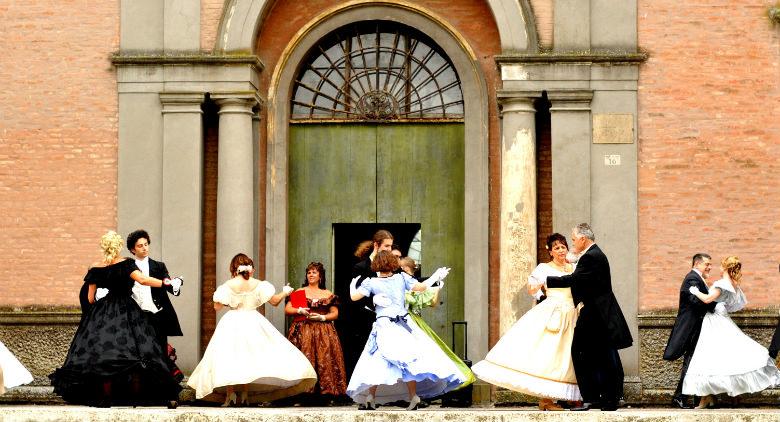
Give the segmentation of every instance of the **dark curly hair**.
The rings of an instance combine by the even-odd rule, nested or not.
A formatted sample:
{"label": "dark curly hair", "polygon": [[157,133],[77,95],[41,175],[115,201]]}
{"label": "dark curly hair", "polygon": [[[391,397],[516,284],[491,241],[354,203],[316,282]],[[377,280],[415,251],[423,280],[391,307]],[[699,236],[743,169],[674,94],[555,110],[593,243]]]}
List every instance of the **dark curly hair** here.
{"label": "dark curly hair", "polygon": [[[326,288],[326,271],[323,264],[320,262],[311,262],[306,266],[305,274],[308,274],[309,270],[314,269],[318,271],[320,278],[318,285],[319,288],[325,290]],[[302,287],[308,286],[308,279],[305,275]]]}
{"label": "dark curly hair", "polygon": [[563,244],[567,249],[569,248],[567,242],[566,237],[559,233],[553,233],[547,237],[546,244],[546,250],[551,251],[554,243],[557,241]]}
{"label": "dark curly hair", "polygon": [[374,260],[371,264],[371,270],[375,272],[395,272],[400,266],[398,258],[389,251],[380,251],[377,255]]}
{"label": "dark curly hair", "polygon": [[141,229],[132,232],[127,236],[126,246],[130,252],[134,254],[133,250],[136,244],[139,239],[146,239],[149,244],[152,244],[148,233],[145,230]]}

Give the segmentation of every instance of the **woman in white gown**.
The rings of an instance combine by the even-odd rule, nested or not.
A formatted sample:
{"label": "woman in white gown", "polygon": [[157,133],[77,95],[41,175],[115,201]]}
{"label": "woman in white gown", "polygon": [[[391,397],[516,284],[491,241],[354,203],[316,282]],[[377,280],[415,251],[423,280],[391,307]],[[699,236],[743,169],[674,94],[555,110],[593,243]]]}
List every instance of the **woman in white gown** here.
{"label": "woman in white gown", "polygon": [[[244,254],[238,254],[231,261],[230,270],[233,277],[218,287],[213,296],[215,311],[227,306],[231,309],[221,318],[201,360],[188,380],[188,385],[196,390],[196,398],[211,401],[224,401],[223,406],[273,400],[291,396],[308,390],[316,384],[316,374],[308,359],[279,332],[257,309],[267,302],[276,307],[293,289],[286,285],[282,293],[274,295],[274,287],[268,282],[251,278],[254,262]],[[236,398],[235,386],[241,390],[240,401]]]}
{"label": "woman in white gown", "polygon": [[[571,356],[571,346],[578,313],[574,305],[570,288],[557,288],[545,290],[546,298],[528,311],[504,334],[483,360],[475,364],[472,369],[477,377],[489,383],[541,398],[539,404],[539,410],[563,410],[552,399],[578,401],[582,399],[577,383]],[[528,292],[538,299],[547,277],[564,275],[573,272],[573,265],[567,262],[568,247],[565,236],[554,233],[547,238],[546,247],[552,258],[551,262],[539,264],[530,275],[528,281]]]}
{"label": "woman in white gown", "polygon": [[733,396],[741,394],[758,392],[780,383],[780,372],[769,355],[767,349],[742,332],[729,316],[729,313],[741,310],[747,303],[746,297],[739,286],[742,276],[739,257],[731,256],[724,259],[721,264],[722,278],[714,282],[707,295],[693,286],[689,291],[705,303],[718,302],[713,313],[706,314],[703,320],[700,334],[683,383],[683,394],[703,396],[698,408],[712,407],[715,403],[711,395],[723,393]]}
{"label": "woman in white gown", "polygon": [[5,346],[1,341],[0,344],[0,394],[4,394],[7,388],[11,388],[32,382],[33,378],[31,374],[16,358]]}

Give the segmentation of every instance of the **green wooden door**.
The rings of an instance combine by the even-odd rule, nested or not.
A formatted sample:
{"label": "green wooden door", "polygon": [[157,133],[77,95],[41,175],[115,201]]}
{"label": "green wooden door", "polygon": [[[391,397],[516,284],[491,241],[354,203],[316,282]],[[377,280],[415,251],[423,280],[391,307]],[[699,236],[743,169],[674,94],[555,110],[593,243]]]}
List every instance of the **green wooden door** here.
{"label": "green wooden door", "polygon": [[[329,275],[333,273],[333,223],[417,223],[421,225],[422,241],[422,275],[430,275],[438,266],[451,266],[452,270],[440,297],[443,304],[424,313],[425,320],[448,342],[450,337],[450,321],[463,319],[464,229],[464,132],[462,123],[437,123],[433,124],[310,124],[290,125],[288,207],[288,279],[292,285],[299,285],[306,265],[315,260],[323,262]],[[328,279],[328,288],[334,290],[334,283],[349,283],[349,279],[334,280]]]}

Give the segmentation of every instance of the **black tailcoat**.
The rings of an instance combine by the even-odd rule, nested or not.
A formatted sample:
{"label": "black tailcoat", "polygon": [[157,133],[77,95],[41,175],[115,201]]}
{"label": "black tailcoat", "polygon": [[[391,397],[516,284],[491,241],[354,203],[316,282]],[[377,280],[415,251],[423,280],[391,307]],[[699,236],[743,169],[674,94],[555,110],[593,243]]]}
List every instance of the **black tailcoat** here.
{"label": "black tailcoat", "polygon": [[[172,293],[172,286],[164,286],[159,288],[151,287],[151,293],[154,304],[161,310],[155,314],[152,319],[160,336],[183,336],[177,315],[168,295],[169,292]],[[160,279],[170,278],[166,265],[162,262],[149,258],[149,276]]]}
{"label": "black tailcoat", "polygon": [[551,276],[547,278],[547,288],[571,287],[574,302],[584,304],[578,319],[577,326],[587,330],[577,330],[585,334],[596,334],[593,338],[606,338],[610,343],[610,347],[616,349],[622,349],[632,346],[633,340],[629,328],[621,309],[612,290],[610,269],[607,257],[595,243],[581,256],[573,273],[563,276]]}
{"label": "black tailcoat", "polygon": [[707,293],[708,289],[704,281],[695,271],[691,270],[684,279],[680,288],[678,313],[664,352],[663,359],[668,360],[676,360],[689,351],[693,350],[696,346],[705,314],[714,310],[717,303],[714,301],[709,304],[704,303],[689,291],[690,287],[697,287],[702,293]]}

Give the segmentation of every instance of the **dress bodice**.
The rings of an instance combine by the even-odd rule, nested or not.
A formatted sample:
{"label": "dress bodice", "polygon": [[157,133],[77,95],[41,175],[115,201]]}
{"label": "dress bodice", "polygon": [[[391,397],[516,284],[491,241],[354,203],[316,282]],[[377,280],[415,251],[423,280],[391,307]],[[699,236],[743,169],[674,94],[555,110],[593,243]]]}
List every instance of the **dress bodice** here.
{"label": "dress bodice", "polygon": [[366,297],[373,295],[381,295],[388,299],[380,302],[388,302],[387,306],[382,306],[376,300],[376,313],[377,317],[384,316],[388,316],[392,317],[406,314],[405,292],[413,287],[417,283],[416,279],[404,273],[400,273],[387,277],[375,277],[365,280],[357,290]]}
{"label": "dress bodice", "polygon": [[324,315],[330,312],[330,306],[340,306],[338,295],[332,294],[330,296],[323,298],[306,298],[307,304],[310,311],[311,312],[319,314]]}
{"label": "dress bodice", "polygon": [[[109,295],[113,296],[117,295],[130,296],[135,281],[130,277],[132,272],[138,269],[134,261],[130,259],[126,259],[119,262],[103,267],[93,267],[89,269],[84,279],[84,287],[94,283],[98,288],[105,288],[109,289]],[[82,289],[85,294],[87,289]]]}
{"label": "dress bodice", "polygon": [[[528,284],[533,287],[544,285],[548,276],[562,276],[570,274],[557,269],[547,263],[541,263],[533,270],[528,279]],[[546,296],[550,297],[554,295],[562,295],[570,299],[571,299],[571,288],[548,288]],[[541,288],[535,296],[538,300],[542,294]]]}
{"label": "dress bodice", "polygon": [[254,310],[261,306],[271,298],[275,292],[274,286],[268,281],[257,280],[258,282],[254,289],[246,292],[236,292],[225,282],[217,288],[213,295],[213,301],[226,305],[235,310]]}
{"label": "dress bodice", "polygon": [[715,301],[719,303],[716,307],[716,312],[723,313],[729,313],[736,312],[744,308],[747,303],[746,296],[739,286],[734,287],[729,279],[724,278],[714,282],[710,289],[715,288],[719,288],[721,292],[720,296]]}

